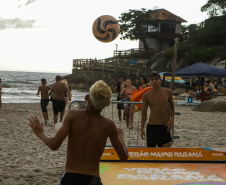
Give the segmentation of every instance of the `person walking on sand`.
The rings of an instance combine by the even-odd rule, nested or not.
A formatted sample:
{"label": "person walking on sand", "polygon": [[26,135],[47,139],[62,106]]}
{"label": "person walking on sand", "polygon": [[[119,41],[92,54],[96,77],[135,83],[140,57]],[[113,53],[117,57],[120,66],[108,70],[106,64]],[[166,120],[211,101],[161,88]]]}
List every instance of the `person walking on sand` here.
{"label": "person walking on sand", "polygon": [[[118,80],[118,81],[115,87],[115,91],[118,93],[117,100],[118,101],[122,100],[124,98],[120,98],[120,94],[122,90],[125,86],[125,83],[123,77],[119,77]],[[118,103],[117,106],[119,121],[121,121],[121,110],[123,110],[123,119],[125,119],[125,113],[124,108],[122,103]]]}
{"label": "person walking on sand", "polygon": [[45,124],[47,124],[48,120],[48,112],[47,108],[49,101],[49,96],[48,94],[50,90],[50,87],[48,86],[46,86],[46,80],[47,79],[43,78],[41,80],[42,85],[38,87],[38,90],[36,95],[39,95],[40,91],[41,93],[41,102],[40,102],[43,115],[44,121],[45,119]]}
{"label": "person walking on sand", "polygon": [[[133,92],[137,90],[136,87],[132,86],[131,83],[132,83],[130,78],[125,79],[126,87],[122,90],[120,94],[120,98],[124,98],[124,101],[129,102],[131,102],[130,98],[131,96],[131,92]],[[129,128],[129,122],[130,124],[130,129],[133,129],[133,121],[135,106],[134,104],[126,103],[124,103],[124,107],[126,119],[127,128]]]}
{"label": "person walking on sand", "polygon": [[0,79],[0,110],[2,106],[1,95],[2,97],[2,88],[1,77]]}
{"label": "person walking on sand", "polygon": [[[61,78],[58,74],[56,77],[56,82],[53,84],[51,89],[49,93],[49,96],[53,93],[52,103],[54,115],[54,126],[57,122],[58,118],[58,114],[60,111],[60,122],[62,122],[64,114],[65,106],[66,105],[65,98],[65,90],[66,92],[67,90],[68,94],[71,92],[70,91],[67,85],[63,82],[61,82]],[[69,97],[69,101],[71,100],[69,95]]]}
{"label": "person walking on sand", "polygon": [[43,123],[40,123],[37,117],[33,116],[29,118],[29,125],[37,136],[50,148],[53,150],[57,150],[68,135],[67,148],[65,169],[63,174],[58,183],[58,185],[72,185],[76,184],[89,185],[102,185],[99,168],[100,159],[103,153],[108,138],[109,136],[111,142],[117,153],[121,161],[126,161],[128,157],[128,149],[125,143],[124,134],[122,128],[117,128],[114,122],[104,117],[100,114],[103,109],[110,104],[112,93],[110,87],[101,80],[94,83],[89,90],[89,95],[86,96],[87,104],[85,110],[69,110],[66,115],[61,128],[57,132],[55,136],[51,138],[46,135],[42,127]]}
{"label": "person walking on sand", "polygon": [[[152,86],[152,89],[145,93],[144,92],[143,99],[143,105],[141,125],[141,138],[145,140],[145,133],[144,128],[147,117],[147,110],[149,105],[150,111],[150,116],[148,122],[146,131],[147,139],[147,147],[156,147],[156,145],[159,147],[170,147],[172,139],[170,134],[170,130],[172,129],[174,118],[174,113],[175,113],[173,101],[173,97],[171,89],[161,87],[161,78],[159,74],[157,73],[152,73],[150,77],[150,81]],[[169,112],[169,106],[170,108],[170,115]]]}

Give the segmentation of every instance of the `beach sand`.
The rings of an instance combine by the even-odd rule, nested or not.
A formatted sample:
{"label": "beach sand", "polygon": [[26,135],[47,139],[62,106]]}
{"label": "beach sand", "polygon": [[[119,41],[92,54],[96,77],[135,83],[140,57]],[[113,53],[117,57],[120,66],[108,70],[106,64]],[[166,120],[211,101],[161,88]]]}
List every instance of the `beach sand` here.
{"label": "beach sand", "polygon": [[[3,104],[2,108],[0,111],[0,164],[0,184],[5,185],[49,185],[56,184],[64,171],[66,144],[67,140],[65,140],[60,148],[56,151],[52,151],[39,140],[31,131],[30,127],[27,125],[29,116],[36,115],[43,121],[40,105],[38,103],[32,104]],[[181,115],[175,115],[175,126],[174,135],[179,137],[179,139],[175,139],[172,147],[204,147],[221,148],[226,147],[226,136],[225,138],[226,129],[225,124],[226,116],[225,112],[202,112],[192,111],[193,106],[178,106],[175,101],[175,111],[181,113]],[[124,130],[127,143],[134,146],[139,145],[145,146],[145,141],[141,139],[138,132],[140,125],[140,112],[135,112],[135,120],[134,124],[135,128],[133,130],[125,129],[126,125],[125,121],[119,122],[118,119],[116,106],[115,104],[110,106],[102,113],[106,116],[114,120],[117,125],[122,127]],[[53,125],[52,105],[49,103],[48,108],[50,121],[44,128],[47,135],[52,136],[57,132]]]}

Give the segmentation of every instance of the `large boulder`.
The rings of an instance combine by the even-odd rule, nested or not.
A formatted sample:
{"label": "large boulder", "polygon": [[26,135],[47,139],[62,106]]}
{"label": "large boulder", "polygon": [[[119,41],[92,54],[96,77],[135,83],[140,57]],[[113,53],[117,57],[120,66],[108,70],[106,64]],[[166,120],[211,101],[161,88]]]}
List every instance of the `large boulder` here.
{"label": "large boulder", "polygon": [[174,90],[173,89],[173,93],[177,94],[181,94],[186,93],[186,88],[178,88]]}
{"label": "large boulder", "polygon": [[226,112],[226,100],[206,100],[208,101],[204,101],[198,105],[193,108],[194,111],[205,112],[213,112],[215,111]]}
{"label": "large boulder", "polygon": [[124,76],[119,73],[106,72],[98,71],[79,70],[78,70],[73,73],[74,74],[68,75],[65,77],[68,79],[68,83],[72,88],[73,89],[80,90],[84,90],[88,91],[92,84],[94,84],[96,81],[101,80],[105,81],[110,87],[113,91],[114,87],[114,83],[115,85],[117,81],[119,76],[121,75],[125,79],[128,77],[132,79],[134,82],[134,78],[137,76],[130,76],[125,74]]}

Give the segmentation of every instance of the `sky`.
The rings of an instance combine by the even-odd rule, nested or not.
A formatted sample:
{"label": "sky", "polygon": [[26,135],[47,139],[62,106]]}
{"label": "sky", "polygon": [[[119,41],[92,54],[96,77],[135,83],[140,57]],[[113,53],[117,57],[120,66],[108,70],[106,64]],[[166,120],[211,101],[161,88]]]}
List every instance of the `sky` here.
{"label": "sky", "polygon": [[96,0],[84,0],[80,1],[72,0],[0,0],[0,70],[11,71],[24,71],[47,72],[52,72],[71,73],[72,69],[72,63],[73,59],[86,59],[93,58],[102,59],[112,57],[117,44],[117,50],[128,50],[132,48],[138,48],[138,41],[121,40],[120,35],[113,41],[109,43],[104,43],[99,41],[93,36],[92,29],[93,22],[100,16],[105,15],[110,15],[118,19],[121,14],[126,12],[130,9],[140,10],[141,8],[152,9],[150,10],[163,8],[180,17],[188,21],[183,25],[196,24],[208,18],[206,11],[201,13],[200,9],[208,0],[191,0],[187,1],[181,0],[129,0],[116,0],[112,1]]}

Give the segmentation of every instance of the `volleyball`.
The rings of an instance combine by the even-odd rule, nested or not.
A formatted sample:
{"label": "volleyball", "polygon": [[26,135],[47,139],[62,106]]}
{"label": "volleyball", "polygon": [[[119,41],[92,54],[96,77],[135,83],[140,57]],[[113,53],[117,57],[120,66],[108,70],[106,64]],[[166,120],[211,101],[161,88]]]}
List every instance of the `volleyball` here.
{"label": "volleyball", "polygon": [[99,17],[94,21],[92,29],[93,31],[93,33],[96,39],[102,42],[110,42],[116,39],[119,34],[120,30],[120,28],[117,20],[113,17],[109,15],[103,15]]}

